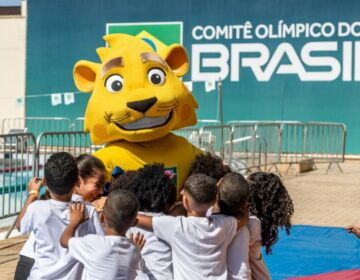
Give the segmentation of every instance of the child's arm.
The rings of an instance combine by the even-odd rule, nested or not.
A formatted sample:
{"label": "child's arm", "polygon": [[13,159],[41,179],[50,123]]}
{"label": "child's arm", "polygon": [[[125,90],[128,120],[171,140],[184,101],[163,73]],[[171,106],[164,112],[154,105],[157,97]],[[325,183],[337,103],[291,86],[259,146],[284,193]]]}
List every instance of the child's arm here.
{"label": "child's arm", "polygon": [[153,231],[153,221],[152,223],[153,217],[141,214],[138,214],[137,217],[137,226],[138,226],[147,230],[149,230]]}
{"label": "child's arm", "polygon": [[63,233],[60,239],[60,245],[65,248],[68,248],[69,241],[71,237],[73,237],[74,234],[77,228],[85,219],[85,208],[86,210],[85,204],[79,203],[74,203],[69,205],[70,215],[70,222],[69,224]]}
{"label": "child's arm", "polygon": [[20,231],[21,220],[22,220],[25,214],[27,209],[30,204],[38,199],[38,195],[42,184],[42,179],[37,177],[33,177],[35,178],[32,178],[28,185],[28,191],[29,191],[27,199],[24,206],[21,211],[16,221],[16,229]]}

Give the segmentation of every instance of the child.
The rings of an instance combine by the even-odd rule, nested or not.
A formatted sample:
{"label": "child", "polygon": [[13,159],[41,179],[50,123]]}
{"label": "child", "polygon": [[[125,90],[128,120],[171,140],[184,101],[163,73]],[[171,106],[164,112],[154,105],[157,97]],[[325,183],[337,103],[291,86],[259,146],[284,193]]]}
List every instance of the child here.
{"label": "child", "polygon": [[156,217],[151,217],[142,215],[138,215],[139,225],[150,230],[154,230],[155,235],[164,240],[171,246],[173,261],[174,279],[227,279],[226,254],[227,248],[240,226],[237,222],[235,218],[222,215],[213,215],[206,218],[206,211],[216,202],[217,188],[215,180],[203,174],[194,174],[187,179],[184,186],[183,195],[183,205],[187,211],[188,217],[181,216],[177,217],[166,216]]}
{"label": "child", "polygon": [[285,227],[287,234],[290,234],[291,224],[291,218],[294,212],[294,208],[292,200],[286,189],[282,183],[279,177],[272,173],[262,172],[252,173],[247,179],[250,181],[250,218],[248,226],[250,231],[250,263],[252,279],[271,279],[261,255],[261,246],[265,246],[266,254],[272,253],[272,247],[278,240],[278,232],[279,228]]}
{"label": "child", "polygon": [[76,159],[77,166],[79,171],[79,184],[76,189],[74,193],[80,195],[85,201],[92,202],[103,194],[103,190],[105,183],[105,176],[106,170],[104,165],[101,160],[91,155],[81,154]]}
{"label": "child", "polygon": [[206,154],[201,154],[197,155],[195,159],[192,163],[190,171],[190,175],[197,174],[199,173],[204,174],[216,180],[217,182],[228,173],[232,171],[231,170],[228,166],[224,164],[222,159],[207,152]]}
{"label": "child", "polygon": [[[218,183],[218,197],[216,205],[213,208],[213,213],[219,212],[225,215],[232,216],[241,221],[246,217],[248,217],[248,209],[247,211],[248,199],[250,194],[249,185],[245,178],[240,173],[232,172],[225,175]],[[228,247],[227,256],[228,279],[237,279],[246,280],[251,279],[251,274],[249,260],[249,251],[250,233],[248,227],[245,226],[240,228],[236,235]]]}
{"label": "child", "polygon": [[[61,233],[65,228],[69,221],[68,213],[68,206],[75,188],[78,183],[78,169],[74,158],[69,153],[61,152],[52,155],[45,164],[45,177],[43,181],[38,178],[33,178],[29,185],[29,194],[26,203],[19,216],[16,225],[22,234],[33,232],[35,241],[34,244],[35,262],[28,279],[77,279],[81,277],[82,269],[81,265],[77,264],[68,254],[66,250],[61,247],[59,243]],[[101,232],[101,225],[94,208],[90,205],[86,205],[88,220],[79,227],[77,234],[80,236],[90,233],[94,233]],[[38,195],[41,184],[47,185],[50,193],[51,199],[47,200],[37,200]]]}
{"label": "child", "polygon": [[[79,183],[75,189],[71,199],[73,201],[83,201],[92,202],[97,197],[102,194],[105,181],[105,168],[102,162],[94,156],[83,154],[76,157],[76,162],[79,174]],[[27,279],[34,263],[35,253],[35,241],[33,233],[30,233],[30,235],[19,254],[20,258],[17,264],[14,280],[18,280]],[[46,192],[39,198],[44,200],[51,199],[49,191],[47,189]],[[102,229],[97,227],[97,233],[103,234]]]}
{"label": "child", "polygon": [[[176,202],[176,187],[172,182],[166,173],[163,164],[155,164],[151,165],[146,165],[142,168],[136,171],[127,172],[114,179],[111,185],[111,190],[124,189],[133,193],[139,201],[140,205],[140,213],[149,216],[162,216],[169,213],[170,207]],[[173,279],[173,274],[171,248],[165,241],[159,238],[151,231],[145,229],[143,230],[136,228],[136,231],[140,231],[145,237],[146,243],[141,252],[142,259],[145,261],[144,272],[149,279],[168,280]],[[130,228],[128,233],[134,233],[135,228]]]}
{"label": "child", "polygon": [[[105,279],[109,280],[122,279],[135,279],[136,273],[139,263],[139,257],[140,253],[138,249],[125,235],[129,227],[136,225],[136,216],[139,208],[139,204],[135,196],[130,192],[123,190],[116,190],[109,194],[106,200],[101,218],[104,225],[105,236],[90,234],[83,237],[73,237],[76,230],[86,219],[84,206],[80,204],[70,205],[70,222],[63,233],[60,240],[61,246],[68,249],[70,255],[84,266],[83,274],[81,279],[101,280]],[[140,248],[144,245],[143,237],[139,237],[137,241]]]}

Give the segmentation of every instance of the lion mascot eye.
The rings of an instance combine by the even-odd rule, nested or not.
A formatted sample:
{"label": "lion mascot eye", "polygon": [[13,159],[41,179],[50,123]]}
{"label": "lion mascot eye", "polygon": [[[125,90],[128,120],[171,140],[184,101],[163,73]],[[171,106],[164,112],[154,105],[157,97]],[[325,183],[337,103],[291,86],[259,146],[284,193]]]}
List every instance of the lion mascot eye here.
{"label": "lion mascot eye", "polygon": [[120,91],[123,87],[124,82],[122,77],[119,75],[115,74],[110,76],[106,79],[105,86],[109,92],[116,93]]}
{"label": "lion mascot eye", "polygon": [[148,78],[149,82],[155,85],[162,85],[164,84],[166,80],[166,76],[164,72],[159,68],[153,68],[149,70],[148,74]]}

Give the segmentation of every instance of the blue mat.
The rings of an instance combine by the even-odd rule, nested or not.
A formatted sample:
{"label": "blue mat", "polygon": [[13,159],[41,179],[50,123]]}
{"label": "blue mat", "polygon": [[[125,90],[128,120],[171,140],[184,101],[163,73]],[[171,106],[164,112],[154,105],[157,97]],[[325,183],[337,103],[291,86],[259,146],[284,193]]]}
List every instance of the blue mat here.
{"label": "blue mat", "polygon": [[292,228],[290,237],[286,235],[285,231],[281,231],[278,243],[274,246],[272,255],[266,255],[263,251],[265,261],[274,280],[284,279],[294,277],[304,276],[330,272],[360,268],[360,240],[353,235],[348,234],[344,228],[307,226],[297,225]]}

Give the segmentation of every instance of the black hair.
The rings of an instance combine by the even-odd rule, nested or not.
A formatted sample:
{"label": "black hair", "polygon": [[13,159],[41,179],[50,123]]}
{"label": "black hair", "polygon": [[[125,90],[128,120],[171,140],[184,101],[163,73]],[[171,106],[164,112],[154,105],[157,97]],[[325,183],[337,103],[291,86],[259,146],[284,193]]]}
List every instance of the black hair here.
{"label": "black hair", "polygon": [[228,165],[224,165],[223,161],[220,157],[210,154],[212,153],[207,152],[206,154],[201,154],[197,155],[194,161],[192,162],[190,170],[190,175],[195,174],[201,173],[206,175],[216,180],[217,182],[228,173],[232,171],[231,170]]}
{"label": "black hair", "polygon": [[211,203],[216,201],[217,191],[217,184],[216,180],[204,174],[194,174],[189,176],[184,185],[184,191],[192,197],[196,203],[201,204],[206,204]]}
{"label": "black hair", "polygon": [[110,193],[106,200],[104,207],[103,213],[105,217],[108,226],[113,229],[118,233],[122,233],[127,231],[129,227],[133,225],[137,215],[139,208],[139,203],[135,195],[128,191],[119,189]]}
{"label": "black hair", "polygon": [[232,172],[225,175],[219,183],[219,191],[218,200],[221,213],[227,215],[236,216],[244,213],[244,212],[250,193],[249,185],[245,178],[241,174],[234,172]]}
{"label": "black hair", "polygon": [[[80,177],[85,181],[90,178],[95,176],[98,172],[105,174],[106,170],[104,165],[102,161],[94,156],[86,154],[80,154],[76,159],[76,163],[78,168],[79,174]],[[103,176],[103,178],[99,183],[97,187],[101,188],[104,186],[105,182],[105,176]]]}
{"label": "black hair", "polygon": [[266,247],[266,254],[270,254],[272,251],[271,247],[278,241],[278,230],[285,227],[286,232],[289,236],[291,227],[291,218],[294,212],[294,206],[291,198],[278,176],[272,173],[262,172],[257,172],[249,175],[248,180],[253,181],[250,184],[250,212],[261,220],[261,227],[262,245]]}
{"label": "black hair", "polygon": [[111,192],[117,189],[124,189],[133,193],[139,201],[140,205],[140,211],[149,212],[155,212],[157,213],[162,212],[166,213],[171,206],[175,203],[177,190],[176,187],[169,177],[165,172],[164,165],[156,163],[154,164],[145,166],[136,171],[128,171],[114,179],[111,184]]}
{"label": "black hair", "polygon": [[63,152],[52,154],[45,164],[44,170],[46,183],[50,191],[58,195],[62,195],[70,193],[73,189],[78,180],[78,169],[74,157],[67,153]]}

